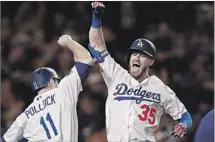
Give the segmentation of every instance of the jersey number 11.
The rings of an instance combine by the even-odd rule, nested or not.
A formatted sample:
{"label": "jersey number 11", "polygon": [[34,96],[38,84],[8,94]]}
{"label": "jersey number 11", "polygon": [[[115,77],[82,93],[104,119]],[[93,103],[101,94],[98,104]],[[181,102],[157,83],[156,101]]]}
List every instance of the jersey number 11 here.
{"label": "jersey number 11", "polygon": [[[50,124],[54,132],[55,136],[59,134],[58,133],[53,121],[49,112],[48,114],[47,112],[46,119]],[[43,127],[45,131],[48,138],[49,139],[51,139],[51,136],[48,128],[45,122],[44,117],[41,117],[40,122],[40,123]]]}

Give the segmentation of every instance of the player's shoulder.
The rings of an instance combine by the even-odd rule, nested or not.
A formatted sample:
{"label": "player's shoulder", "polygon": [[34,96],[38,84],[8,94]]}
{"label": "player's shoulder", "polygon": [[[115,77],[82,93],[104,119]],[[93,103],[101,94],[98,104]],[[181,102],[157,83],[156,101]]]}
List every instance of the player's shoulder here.
{"label": "player's shoulder", "polygon": [[164,83],[160,78],[155,75],[151,75],[153,76],[150,76],[150,83],[153,84],[151,83],[161,86],[159,85],[163,86],[164,84]]}
{"label": "player's shoulder", "polygon": [[35,95],[35,96],[31,103],[25,108],[24,113],[27,109],[28,110],[37,104],[41,99],[40,99],[42,95]]}
{"label": "player's shoulder", "polygon": [[76,67],[74,66],[69,70],[68,74],[67,72],[66,74],[61,80],[59,83],[59,86],[64,86],[66,84],[70,83],[71,80],[70,79],[74,80],[78,78],[79,80],[79,75]]}
{"label": "player's shoulder", "polygon": [[175,95],[175,92],[167,85],[159,78],[155,75],[154,75],[152,76],[151,77],[151,84],[154,84],[152,85],[157,87],[157,89],[158,89],[164,93],[166,94]]}
{"label": "player's shoulder", "polygon": [[24,109],[23,113],[24,113],[32,108],[33,108],[33,107],[35,104],[34,100],[33,102],[32,102]]}
{"label": "player's shoulder", "polygon": [[158,87],[156,88],[164,89],[166,85],[165,85],[163,81],[155,75],[154,75],[150,77],[149,83],[153,85],[153,87]]}

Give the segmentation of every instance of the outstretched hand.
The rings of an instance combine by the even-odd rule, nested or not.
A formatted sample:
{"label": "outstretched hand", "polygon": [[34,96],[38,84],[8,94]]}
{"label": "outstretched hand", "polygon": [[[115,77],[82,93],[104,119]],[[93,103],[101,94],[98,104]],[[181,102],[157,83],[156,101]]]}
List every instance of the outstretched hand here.
{"label": "outstretched hand", "polygon": [[91,3],[93,15],[100,19],[104,11],[105,7],[105,5],[101,2],[93,2]]}

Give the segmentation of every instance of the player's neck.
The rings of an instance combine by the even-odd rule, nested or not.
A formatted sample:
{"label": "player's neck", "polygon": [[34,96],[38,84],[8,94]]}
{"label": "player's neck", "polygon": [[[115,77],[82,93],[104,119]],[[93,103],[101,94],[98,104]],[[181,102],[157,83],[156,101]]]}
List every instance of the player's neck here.
{"label": "player's neck", "polygon": [[42,94],[53,89],[58,87],[58,81],[51,79],[47,86],[38,91],[38,94]]}
{"label": "player's neck", "polygon": [[143,81],[144,80],[149,77],[148,71],[144,72],[140,77],[136,78],[136,79],[139,83]]}
{"label": "player's neck", "polygon": [[38,95],[41,94],[42,94],[55,88],[51,87],[46,87],[38,91]]}

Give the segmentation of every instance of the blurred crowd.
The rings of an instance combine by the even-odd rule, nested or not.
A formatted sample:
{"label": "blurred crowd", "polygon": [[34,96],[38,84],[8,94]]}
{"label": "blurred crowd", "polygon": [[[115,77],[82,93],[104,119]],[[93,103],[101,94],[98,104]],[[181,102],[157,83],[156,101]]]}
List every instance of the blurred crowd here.
{"label": "blurred crowd", "polygon": [[[163,115],[160,125],[155,133],[158,142],[192,142],[200,120],[207,112],[213,108],[214,102],[214,2],[208,2],[130,2],[105,2],[106,6],[103,27],[105,40],[109,51],[116,61],[126,68],[125,56],[128,48],[135,39],[142,37],[149,39],[154,43],[157,49],[156,61],[154,66],[150,70],[151,75],[155,74],[174,90],[180,99],[192,115],[193,121],[193,125],[185,138],[179,140],[169,135],[173,125],[175,122],[167,115]],[[46,66],[54,68],[62,78],[70,70],[73,65],[73,56],[71,52],[66,49],[59,48],[56,40],[63,34],[69,34],[76,40],[83,45],[87,47],[88,41],[88,33],[91,22],[91,11],[90,2],[1,2],[1,135],[5,134],[4,133],[14,120],[32,101],[35,96],[32,92],[29,83],[29,77],[31,72],[38,67]],[[79,121],[79,142],[106,142],[105,121],[105,102],[107,95],[107,90],[99,70],[99,65],[94,65],[90,74],[84,85],[84,91],[80,94],[77,108]]]}

